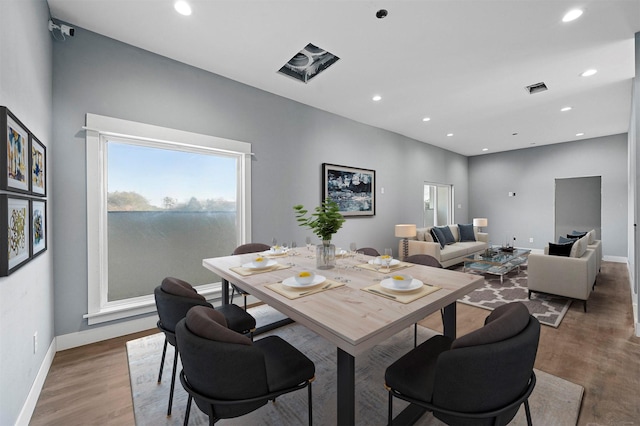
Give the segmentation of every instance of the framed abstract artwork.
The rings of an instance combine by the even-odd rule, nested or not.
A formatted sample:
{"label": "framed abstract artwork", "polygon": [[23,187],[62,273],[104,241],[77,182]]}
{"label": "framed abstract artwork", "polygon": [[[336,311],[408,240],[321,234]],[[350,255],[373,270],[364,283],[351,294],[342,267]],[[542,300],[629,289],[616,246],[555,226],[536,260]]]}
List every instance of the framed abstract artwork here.
{"label": "framed abstract artwork", "polygon": [[1,173],[0,176],[0,189],[10,191],[23,192],[28,193],[30,189],[29,184],[30,177],[29,166],[29,132],[25,126],[5,107],[0,107],[0,127],[2,132],[0,150]]}
{"label": "framed abstract artwork", "polygon": [[7,247],[0,252],[0,276],[6,276],[25,264],[30,260],[31,254],[30,231],[30,203],[29,199],[3,194],[0,197],[0,222],[2,225],[0,228],[0,238],[3,242],[2,246]]}
{"label": "framed abstract artwork", "polygon": [[345,217],[375,216],[375,171],[373,170],[323,163],[322,165],[323,183],[323,199],[329,199],[336,202],[340,208],[340,213]]}
{"label": "framed abstract artwork", "polygon": [[30,171],[30,176],[31,194],[38,196],[46,197],[46,173],[47,169],[46,162],[46,147],[32,134],[30,134],[30,150],[31,154]]}
{"label": "framed abstract artwork", "polygon": [[31,244],[31,248],[32,258],[39,254],[43,253],[47,248],[47,224],[46,201],[42,200],[31,200],[31,220],[30,224]]}

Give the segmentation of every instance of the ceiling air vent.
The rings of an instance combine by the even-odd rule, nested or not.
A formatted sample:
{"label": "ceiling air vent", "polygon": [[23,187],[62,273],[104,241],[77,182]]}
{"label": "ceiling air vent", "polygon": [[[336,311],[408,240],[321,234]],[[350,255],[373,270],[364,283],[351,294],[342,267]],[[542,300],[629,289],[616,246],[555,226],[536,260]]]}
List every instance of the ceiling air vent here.
{"label": "ceiling air vent", "polygon": [[290,59],[278,72],[279,72],[303,82],[306,83],[340,59],[338,57],[310,43]]}
{"label": "ceiling air vent", "polygon": [[526,86],[525,88],[529,94],[533,94],[541,92],[548,90],[548,89],[544,82],[540,82],[529,86]]}

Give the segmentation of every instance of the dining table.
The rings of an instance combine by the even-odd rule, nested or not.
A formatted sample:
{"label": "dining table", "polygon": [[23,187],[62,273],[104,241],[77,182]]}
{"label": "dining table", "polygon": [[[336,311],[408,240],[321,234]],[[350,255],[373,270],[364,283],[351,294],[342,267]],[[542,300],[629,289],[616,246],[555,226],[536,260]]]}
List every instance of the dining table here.
{"label": "dining table", "polygon": [[[325,270],[316,269],[316,261],[313,253],[302,248],[294,253],[261,253],[271,259],[268,267],[254,268],[252,262],[257,254],[246,254],[203,259],[203,266],[222,278],[222,303],[228,303],[228,283],[232,283],[250,294],[331,342],[337,349],[337,425],[355,425],[356,400],[355,389],[355,357],[435,312],[442,311],[443,335],[456,338],[456,300],[483,285],[484,280],[482,276],[394,260],[389,268],[378,265],[380,259],[350,252],[337,257],[337,267]],[[411,404],[393,420],[399,424],[411,424],[418,420],[426,410]],[[302,287],[293,280],[302,271],[309,271],[317,275],[314,284]],[[407,289],[397,289],[391,283],[391,278],[400,274],[407,276],[412,286]]]}

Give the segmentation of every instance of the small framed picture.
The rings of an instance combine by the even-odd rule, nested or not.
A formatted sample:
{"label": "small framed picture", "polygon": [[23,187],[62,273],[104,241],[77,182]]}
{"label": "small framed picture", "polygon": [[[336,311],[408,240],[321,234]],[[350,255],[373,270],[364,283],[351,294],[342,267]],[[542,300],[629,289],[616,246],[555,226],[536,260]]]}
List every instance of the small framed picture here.
{"label": "small framed picture", "polygon": [[0,195],[0,224],[0,238],[3,242],[2,246],[7,248],[0,252],[0,276],[7,276],[26,263],[30,260],[31,253],[30,232],[30,204],[29,199],[5,194]]}
{"label": "small framed picture", "polygon": [[30,177],[31,175],[31,194],[38,196],[46,196],[46,173],[47,169],[46,162],[46,147],[32,134],[30,134],[31,170]]}
{"label": "small framed picture", "polygon": [[30,176],[29,167],[29,133],[27,128],[5,107],[0,107],[0,126],[2,130],[0,153],[1,172],[0,177],[0,189],[10,191],[23,192],[28,193]]}
{"label": "small framed picture", "polygon": [[322,167],[323,173],[323,200],[329,199],[336,202],[340,208],[340,213],[345,217],[375,216],[375,171],[366,169],[323,163]]}
{"label": "small framed picture", "polygon": [[42,200],[31,200],[31,236],[32,258],[39,254],[43,253],[47,248],[47,220],[46,201]]}

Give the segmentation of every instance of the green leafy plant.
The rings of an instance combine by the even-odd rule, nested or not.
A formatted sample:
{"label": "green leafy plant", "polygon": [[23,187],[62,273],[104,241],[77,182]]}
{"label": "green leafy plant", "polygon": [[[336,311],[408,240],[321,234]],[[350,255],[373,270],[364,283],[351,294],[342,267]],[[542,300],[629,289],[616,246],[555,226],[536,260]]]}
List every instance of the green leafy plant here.
{"label": "green leafy plant", "polygon": [[332,235],[337,232],[345,221],[344,217],[340,214],[338,204],[330,199],[325,199],[321,205],[315,208],[315,212],[307,216],[308,212],[302,205],[296,205],[292,207],[296,212],[296,218],[300,226],[309,227],[322,241],[327,241],[331,240]]}

